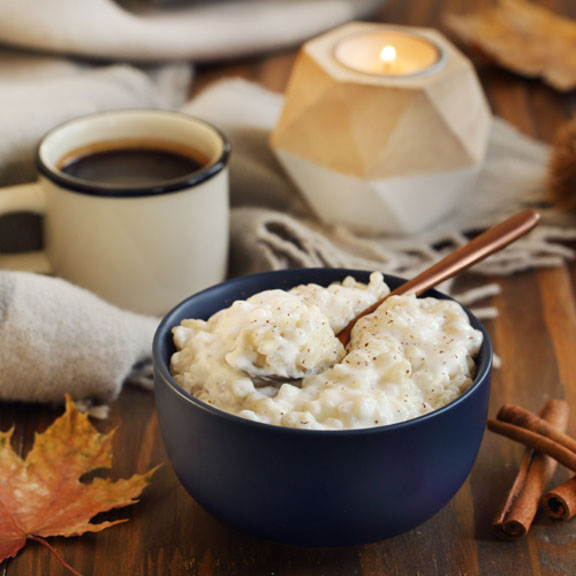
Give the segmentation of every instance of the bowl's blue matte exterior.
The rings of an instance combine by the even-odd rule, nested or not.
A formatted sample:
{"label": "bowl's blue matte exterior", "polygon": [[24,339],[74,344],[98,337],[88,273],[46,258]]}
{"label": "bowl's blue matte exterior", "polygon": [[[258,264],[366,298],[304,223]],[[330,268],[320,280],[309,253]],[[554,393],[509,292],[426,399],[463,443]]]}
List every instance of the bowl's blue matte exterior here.
{"label": "bowl's blue matte exterior", "polygon": [[[220,309],[260,291],[273,288],[289,288],[299,284],[314,282],[324,286],[351,274],[361,281],[368,281],[369,272],[340,269],[297,269],[243,277],[221,284],[195,295],[178,305],[164,318],[157,331],[153,347],[156,401],[163,438],[171,463],[185,489],[211,514],[237,528],[257,536],[290,544],[312,546],[336,546],[361,544],[390,537],[411,529],[431,517],[453,497],[470,473],[480,446],[487,416],[490,389],[492,352],[489,336],[479,321],[470,314],[472,324],[484,333],[484,343],[479,355],[476,381],[466,393],[448,406],[417,419],[389,426],[347,431],[315,431],[291,429],[257,423],[225,413],[201,402],[180,388],[169,375],[169,358],[175,350],[170,330],[186,318],[207,318]],[[387,276],[386,280],[393,288],[403,280]],[[447,297],[431,290],[428,295]]]}

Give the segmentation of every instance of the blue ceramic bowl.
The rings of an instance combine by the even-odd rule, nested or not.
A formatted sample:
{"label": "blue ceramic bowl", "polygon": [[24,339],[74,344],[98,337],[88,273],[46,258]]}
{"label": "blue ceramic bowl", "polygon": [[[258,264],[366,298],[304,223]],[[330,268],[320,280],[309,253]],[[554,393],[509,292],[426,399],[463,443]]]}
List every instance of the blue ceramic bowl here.
{"label": "blue ceramic bowl", "polygon": [[[439,410],[406,422],[374,428],[340,431],[316,431],[286,428],[254,422],[223,412],[196,399],[177,385],[169,373],[169,358],[175,351],[170,330],[186,318],[206,318],[235,301],[272,287],[287,289],[302,283],[330,284],[351,275],[364,282],[368,282],[369,272],[340,269],[300,269],[259,274],[238,278],[196,294],[175,307],[159,325],[153,344],[156,401],[162,433],[169,458],[182,484],[194,499],[214,516],[241,530],[263,538],[296,545],[333,546],[362,544],[390,537],[415,527],[435,514],[453,497],[469,475],[478,453],[486,422],[491,378],[492,350],[488,334],[480,322],[468,312],[472,325],[484,333],[484,341],[477,360],[477,375],[473,384],[461,397]],[[386,277],[387,283],[393,288],[403,281],[397,278]],[[431,290],[428,294],[442,299],[448,297]]]}

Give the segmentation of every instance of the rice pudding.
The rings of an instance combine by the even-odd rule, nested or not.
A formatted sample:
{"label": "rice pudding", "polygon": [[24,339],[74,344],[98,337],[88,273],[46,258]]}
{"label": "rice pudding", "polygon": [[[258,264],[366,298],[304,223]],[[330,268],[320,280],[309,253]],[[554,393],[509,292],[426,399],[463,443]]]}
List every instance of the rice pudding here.
{"label": "rice pudding", "polygon": [[[473,383],[476,357],[482,343],[482,333],[472,327],[462,307],[454,301],[410,296],[391,296],[373,313],[359,320],[354,329],[346,351],[335,336],[351,319],[390,291],[381,273],[373,272],[367,285],[350,277],[326,287],[310,283],[287,290],[268,290],[235,302],[228,308],[219,311],[208,320],[186,319],[172,331],[177,352],[171,357],[171,372],[179,385],[200,400],[227,412],[255,421],[279,426],[324,430],[354,429],[386,425],[414,418],[444,406],[460,396]],[[259,375],[281,375],[287,379],[302,378],[298,383],[288,382],[276,386],[262,384]]]}

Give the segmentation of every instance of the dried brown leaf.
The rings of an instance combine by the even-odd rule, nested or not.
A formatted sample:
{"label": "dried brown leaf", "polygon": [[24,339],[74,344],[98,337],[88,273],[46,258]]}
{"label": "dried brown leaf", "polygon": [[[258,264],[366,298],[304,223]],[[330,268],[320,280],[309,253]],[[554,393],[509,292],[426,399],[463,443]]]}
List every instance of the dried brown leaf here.
{"label": "dried brown leaf", "polygon": [[541,77],[547,84],[560,91],[568,91],[576,88],[576,22],[558,15],[544,8],[523,0],[500,0],[496,5],[468,15],[460,15],[450,14],[445,17],[445,24],[461,41],[481,51],[488,57],[501,66],[513,72],[529,77]]}

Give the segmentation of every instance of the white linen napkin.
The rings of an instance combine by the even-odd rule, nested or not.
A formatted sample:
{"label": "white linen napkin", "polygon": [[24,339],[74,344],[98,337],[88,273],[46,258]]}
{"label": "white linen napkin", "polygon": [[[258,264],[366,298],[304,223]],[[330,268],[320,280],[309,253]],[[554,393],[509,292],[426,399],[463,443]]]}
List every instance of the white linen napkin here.
{"label": "white linen napkin", "polygon": [[[349,20],[363,18],[383,4],[386,0],[277,0],[213,1],[195,2],[191,5],[152,10],[149,2],[125,2],[123,6],[111,0],[84,0],[73,2],[69,0],[0,0],[0,43],[41,51],[103,59],[141,61],[191,60],[195,62],[219,59],[235,58],[271,49],[275,50],[295,45],[306,39]],[[164,6],[152,3],[152,7],[162,8]]]}

